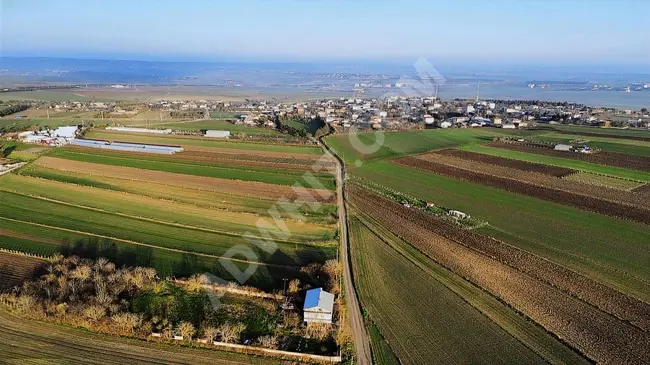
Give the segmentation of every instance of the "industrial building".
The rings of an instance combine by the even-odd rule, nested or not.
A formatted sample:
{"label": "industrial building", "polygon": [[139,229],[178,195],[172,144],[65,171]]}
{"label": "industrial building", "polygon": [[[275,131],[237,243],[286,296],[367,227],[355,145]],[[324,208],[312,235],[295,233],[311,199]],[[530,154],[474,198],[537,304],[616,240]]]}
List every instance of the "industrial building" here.
{"label": "industrial building", "polygon": [[72,145],[84,147],[108,149],[113,150],[132,152],[154,153],[159,154],[172,154],[183,151],[183,148],[179,146],[171,146],[153,145],[129,143],[117,142],[113,142],[98,140],[76,139],[71,142]]}

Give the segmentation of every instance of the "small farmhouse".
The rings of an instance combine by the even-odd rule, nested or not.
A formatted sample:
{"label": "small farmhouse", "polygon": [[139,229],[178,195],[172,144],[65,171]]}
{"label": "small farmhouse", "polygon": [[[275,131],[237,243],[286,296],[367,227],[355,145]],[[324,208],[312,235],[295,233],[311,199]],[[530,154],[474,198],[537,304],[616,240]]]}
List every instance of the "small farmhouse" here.
{"label": "small farmhouse", "polygon": [[334,301],[334,295],[319,288],[307,290],[304,306],[304,321],[310,323],[319,322],[332,324]]}

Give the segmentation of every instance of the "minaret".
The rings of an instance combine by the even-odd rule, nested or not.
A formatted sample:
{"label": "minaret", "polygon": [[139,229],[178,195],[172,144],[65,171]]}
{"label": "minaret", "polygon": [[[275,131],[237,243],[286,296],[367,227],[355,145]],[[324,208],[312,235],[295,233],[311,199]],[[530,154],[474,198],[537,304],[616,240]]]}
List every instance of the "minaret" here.
{"label": "minaret", "polygon": [[477,89],[476,102],[478,102],[480,97],[480,81],[477,85]]}

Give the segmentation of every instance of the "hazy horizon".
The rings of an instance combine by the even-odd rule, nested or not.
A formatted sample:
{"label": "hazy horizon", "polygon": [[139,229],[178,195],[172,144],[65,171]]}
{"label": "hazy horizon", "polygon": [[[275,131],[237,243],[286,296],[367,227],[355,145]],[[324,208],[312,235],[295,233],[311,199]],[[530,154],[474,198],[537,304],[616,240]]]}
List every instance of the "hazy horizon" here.
{"label": "hazy horizon", "polygon": [[286,0],[270,2],[247,0],[230,3],[197,0],[180,4],[169,1],[113,1],[109,4],[71,0],[46,2],[23,0],[3,1],[0,10],[0,56],[40,56],[82,59],[113,59],[184,62],[388,62],[409,64],[421,56],[436,64],[505,64],[539,66],[606,65],[650,67],[650,40],[645,17],[650,9],[650,3],[630,0],[611,3],[585,0],[543,1],[534,0],[524,1],[502,0],[492,3],[464,0],[443,4],[415,1],[392,2],[386,1],[296,1]]}

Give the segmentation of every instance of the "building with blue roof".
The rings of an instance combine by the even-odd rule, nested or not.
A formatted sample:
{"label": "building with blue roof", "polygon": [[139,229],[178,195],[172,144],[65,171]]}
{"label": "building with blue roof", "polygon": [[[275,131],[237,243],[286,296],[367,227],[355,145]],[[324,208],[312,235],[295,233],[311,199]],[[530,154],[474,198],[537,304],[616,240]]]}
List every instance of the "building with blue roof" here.
{"label": "building with blue roof", "polygon": [[316,288],[307,291],[303,309],[304,313],[304,321],[308,323],[326,323],[331,324],[333,320],[334,298],[334,294],[329,293],[320,288]]}

